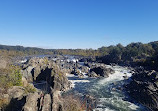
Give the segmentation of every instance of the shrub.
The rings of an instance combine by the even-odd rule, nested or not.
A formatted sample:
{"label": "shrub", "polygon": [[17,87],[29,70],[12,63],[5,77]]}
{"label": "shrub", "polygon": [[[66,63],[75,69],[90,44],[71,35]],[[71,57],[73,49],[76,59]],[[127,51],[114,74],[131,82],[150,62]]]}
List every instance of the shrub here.
{"label": "shrub", "polygon": [[16,66],[10,65],[12,66],[8,66],[8,67],[4,69],[0,69],[0,82],[1,80],[0,84],[0,88],[2,89],[6,89],[6,91],[9,87],[14,86],[21,86],[22,84],[22,74],[20,72],[20,68]]}
{"label": "shrub", "polygon": [[12,81],[13,86],[22,86],[22,74],[20,72],[20,68],[16,66],[11,66],[11,72],[13,72],[9,75],[10,77],[11,82]]}
{"label": "shrub", "polygon": [[32,93],[36,92],[36,89],[31,85],[29,84],[25,87],[24,88],[26,95],[28,93]]}

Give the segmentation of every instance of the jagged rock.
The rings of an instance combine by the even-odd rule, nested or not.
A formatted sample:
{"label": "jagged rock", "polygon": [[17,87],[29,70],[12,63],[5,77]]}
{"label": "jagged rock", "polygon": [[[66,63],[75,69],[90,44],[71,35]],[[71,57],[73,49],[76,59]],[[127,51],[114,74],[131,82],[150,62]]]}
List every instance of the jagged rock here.
{"label": "jagged rock", "polygon": [[130,96],[132,97],[136,100],[150,109],[154,111],[158,110],[158,88],[156,84],[157,82],[157,73],[154,71],[146,71],[143,69],[138,69],[137,71],[136,69],[136,74],[135,72],[131,78],[131,82],[130,83],[126,85],[126,89]]}
{"label": "jagged rock", "polygon": [[69,89],[70,87],[70,82],[69,82],[67,77],[65,76],[67,75],[61,74],[63,75],[56,74],[53,76],[52,77],[51,85],[54,90],[65,91]]}
{"label": "jagged rock", "polygon": [[87,76],[92,77],[98,77],[98,75],[93,71],[87,74],[89,75]]}
{"label": "jagged rock", "polygon": [[114,73],[114,70],[110,69],[112,68],[108,68],[101,66],[97,67],[92,68],[94,69],[90,69],[90,72],[94,71],[98,76],[107,77],[109,77],[110,74]]}
{"label": "jagged rock", "polygon": [[39,103],[38,98],[39,100],[40,96],[38,93],[32,93],[34,94],[29,94],[26,99],[26,102],[23,108],[24,111],[38,111],[38,101]]}
{"label": "jagged rock", "polygon": [[6,93],[8,104],[9,102],[7,109],[5,110],[10,111],[21,111],[23,106],[25,103],[26,96],[24,88],[20,86],[13,86],[13,87],[8,89],[7,94]]}
{"label": "jagged rock", "polygon": [[89,68],[86,66],[81,66],[81,68],[80,68],[82,72],[87,73],[89,72]]}
{"label": "jagged rock", "polygon": [[25,88],[28,84],[28,82],[25,77],[22,77],[22,83]]}
{"label": "jagged rock", "polygon": [[33,81],[32,72],[32,71],[34,67],[33,66],[29,66],[27,67],[23,70],[22,71],[23,77],[25,77],[28,82],[32,82]]}
{"label": "jagged rock", "polygon": [[52,111],[65,111],[63,109],[63,105],[62,98],[60,96],[59,91],[54,91],[53,96],[53,102],[52,107]]}
{"label": "jagged rock", "polygon": [[42,111],[51,111],[51,103],[52,105],[51,101],[52,103],[51,98],[50,94],[46,94],[44,97],[44,99]]}
{"label": "jagged rock", "polygon": [[24,96],[25,92],[24,88],[20,86],[13,86],[12,88],[8,89],[7,94],[8,94],[10,98],[22,98]]}

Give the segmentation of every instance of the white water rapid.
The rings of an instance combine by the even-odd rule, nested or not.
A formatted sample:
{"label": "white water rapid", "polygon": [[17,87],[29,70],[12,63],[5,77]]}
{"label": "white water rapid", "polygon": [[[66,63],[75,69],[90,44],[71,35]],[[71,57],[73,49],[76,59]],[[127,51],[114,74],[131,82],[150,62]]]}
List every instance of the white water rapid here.
{"label": "white water rapid", "polygon": [[85,75],[84,78],[78,78],[78,76],[75,76],[71,74],[67,74],[68,79],[72,82],[72,90],[69,91],[82,96],[87,95],[89,95],[96,98],[97,100],[97,102],[95,108],[92,110],[97,111],[146,111],[146,109],[140,105],[129,102],[126,98],[125,100],[125,95],[122,90],[122,85],[126,83],[122,80],[124,80],[124,76],[129,77],[133,74],[132,73],[128,68],[119,66],[111,66],[107,65],[107,67],[109,67],[115,70],[115,73],[111,75],[107,78],[89,78],[89,77]]}

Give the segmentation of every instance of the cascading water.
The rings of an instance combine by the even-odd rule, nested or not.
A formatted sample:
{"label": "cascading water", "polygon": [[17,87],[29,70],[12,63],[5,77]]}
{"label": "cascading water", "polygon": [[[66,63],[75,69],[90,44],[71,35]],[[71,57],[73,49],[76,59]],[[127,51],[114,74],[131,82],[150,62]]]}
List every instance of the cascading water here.
{"label": "cascading water", "polygon": [[128,69],[123,67],[117,66],[112,67],[112,66],[107,65],[107,67],[110,67],[115,70],[115,73],[111,75],[107,78],[90,78],[85,75],[84,78],[79,78],[76,76],[68,74],[68,79],[72,82],[72,86],[73,88],[68,92],[74,92],[72,93],[78,94],[82,96],[87,95],[89,95],[97,99],[97,102],[95,108],[92,110],[97,111],[146,111],[146,109],[142,106],[137,104],[137,105],[126,100],[125,101],[125,96],[122,90],[122,85],[126,83],[122,80],[124,80],[124,76],[126,76],[130,77],[132,74],[132,72]]}

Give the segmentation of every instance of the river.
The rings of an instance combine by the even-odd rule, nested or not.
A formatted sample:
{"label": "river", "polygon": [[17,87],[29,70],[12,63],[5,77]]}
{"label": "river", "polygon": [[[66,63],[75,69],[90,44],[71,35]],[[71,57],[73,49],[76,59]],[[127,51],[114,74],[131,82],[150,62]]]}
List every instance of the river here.
{"label": "river", "polygon": [[77,78],[79,77],[71,74],[67,74],[68,79],[72,82],[72,86],[73,88],[67,93],[71,93],[82,96],[82,97],[85,95],[89,95],[92,97],[96,98],[97,100],[96,104],[93,110],[96,111],[148,111],[144,107],[139,104],[129,102],[126,95],[125,97],[125,94],[123,90],[122,92],[122,88],[121,86],[127,82],[129,82],[129,80],[124,81],[124,76],[126,76],[130,77],[132,74],[132,73],[128,68],[119,66],[111,66],[107,65],[107,67],[110,67],[115,70],[115,73],[111,75],[107,78],[91,78],[89,77],[85,74],[83,78]]}

